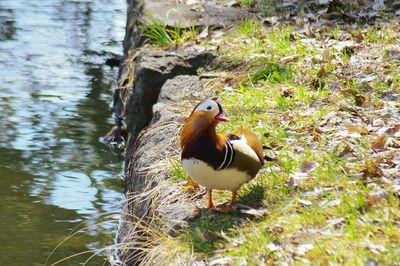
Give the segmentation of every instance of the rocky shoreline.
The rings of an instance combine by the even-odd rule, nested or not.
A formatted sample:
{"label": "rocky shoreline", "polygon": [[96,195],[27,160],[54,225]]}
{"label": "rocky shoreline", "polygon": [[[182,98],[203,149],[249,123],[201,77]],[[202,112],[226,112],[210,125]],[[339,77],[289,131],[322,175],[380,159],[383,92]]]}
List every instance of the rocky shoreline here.
{"label": "rocky shoreline", "polygon": [[[116,116],[125,118],[129,135],[126,148],[125,182],[127,199],[121,219],[118,241],[120,265],[221,265],[280,263],[291,265],[296,262],[343,263],[343,259],[330,256],[332,246],[339,250],[348,244],[359,248],[342,250],[363,262],[367,256],[378,253],[366,250],[364,239],[355,237],[350,228],[329,227],[332,221],[345,221],[353,211],[343,210],[341,202],[351,200],[361,204],[359,210],[365,210],[373,205],[379,217],[388,208],[397,213],[396,207],[389,204],[378,206],[372,199],[382,191],[398,191],[397,162],[389,165],[385,163],[399,152],[397,116],[398,75],[388,65],[398,65],[398,47],[392,46],[398,39],[398,21],[392,18],[399,15],[396,4],[382,6],[365,3],[348,8],[340,1],[310,1],[307,5],[307,12],[293,1],[290,6],[280,6],[282,21],[270,14],[262,19],[245,20],[255,15],[244,8],[224,6],[217,1],[204,2],[196,1],[163,2],[130,0],[123,59],[121,64],[115,108]],[[216,91],[222,91],[225,110],[241,121],[231,121],[233,126],[240,126],[242,122],[250,123],[273,154],[279,154],[279,162],[263,172],[258,180],[263,184],[249,184],[250,189],[242,193],[243,209],[238,209],[236,215],[224,216],[205,211],[195,214],[194,206],[201,206],[205,195],[190,186],[180,166],[178,142],[180,128],[185,118],[199,99],[215,96]],[[147,45],[139,25],[146,18],[157,17],[174,31],[178,22],[183,27],[196,28],[196,38],[163,49]],[[322,249],[311,244],[319,237],[309,231],[305,235],[304,226],[318,233],[325,228],[331,228],[335,233]],[[354,220],[364,233],[378,226],[364,221],[371,213],[363,211]],[[392,244],[385,244],[385,250],[391,250],[378,258],[382,261],[395,261],[397,254]],[[263,217],[262,221],[253,221],[261,235],[255,234],[248,224],[248,215]],[[308,219],[311,209],[323,218],[323,227]],[[355,186],[356,176],[364,178],[371,189],[367,194],[363,187]],[[376,241],[397,241],[394,236],[377,236]],[[332,198],[335,205],[316,204],[318,200],[326,203],[326,197]],[[360,150],[357,140],[362,137],[368,144]],[[354,160],[343,172],[342,160]],[[388,183],[375,183],[375,177],[383,177]],[[302,198],[311,194],[317,197],[313,201]],[[386,17],[384,11],[391,10],[395,13]],[[260,250],[254,247],[254,243],[267,248]],[[376,159],[376,151],[386,160]],[[307,154],[311,148],[318,156]],[[369,23],[357,26],[359,20]],[[308,178],[296,178],[298,173]],[[299,225],[299,216],[304,219]],[[390,134],[388,139],[382,134]]]}
{"label": "rocky shoreline", "polygon": [[[193,22],[197,28],[219,28],[228,27],[241,20],[252,15],[246,9],[220,6],[215,3],[192,7],[185,4],[166,2],[160,3],[156,1],[129,0],[126,34],[124,42],[124,54],[120,67],[119,78],[115,108],[116,115],[125,117],[129,134],[126,149],[125,180],[126,190],[126,201],[121,219],[117,242],[119,247],[118,253],[123,265],[140,265],[147,255],[142,251],[152,245],[148,230],[161,230],[170,234],[184,222],[195,215],[193,202],[184,195],[175,183],[169,181],[168,158],[178,155],[178,139],[180,128],[185,117],[195,102],[210,95],[203,87],[202,79],[197,75],[197,69],[212,65],[217,56],[216,51],[208,51],[200,46],[183,47],[164,50],[157,48],[143,48],[144,40],[139,26],[148,9],[156,17],[162,19],[166,25],[172,26],[180,23],[184,26],[191,26]],[[171,12],[178,15],[170,16]]]}

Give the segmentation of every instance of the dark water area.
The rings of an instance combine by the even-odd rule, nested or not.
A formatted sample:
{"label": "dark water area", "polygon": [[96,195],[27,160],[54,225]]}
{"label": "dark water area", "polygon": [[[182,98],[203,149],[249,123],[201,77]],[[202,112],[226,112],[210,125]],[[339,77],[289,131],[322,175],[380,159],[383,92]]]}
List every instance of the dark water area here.
{"label": "dark water area", "polygon": [[106,58],[122,52],[122,40],[124,36],[126,16],[126,0],[29,0],[0,0],[0,265],[50,265],[59,260],[82,252],[86,253],[59,263],[58,265],[80,265],[93,255],[97,253],[86,265],[103,265],[111,252],[106,248],[113,244],[123,197],[122,169],[123,157],[99,142],[99,138],[107,132],[113,123],[110,105],[118,71],[104,65]]}

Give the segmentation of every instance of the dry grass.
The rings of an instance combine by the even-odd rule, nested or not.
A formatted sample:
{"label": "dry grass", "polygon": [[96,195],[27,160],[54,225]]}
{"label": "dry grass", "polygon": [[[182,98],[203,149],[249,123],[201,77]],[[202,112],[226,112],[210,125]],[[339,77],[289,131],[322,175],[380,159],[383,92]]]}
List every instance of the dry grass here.
{"label": "dry grass", "polygon": [[[278,25],[266,30],[258,21],[243,22],[235,31],[211,39],[207,46],[218,46],[222,55],[228,60],[242,62],[247,66],[214,73],[217,78],[205,83],[208,89],[220,93],[221,102],[232,122],[223,126],[221,131],[230,132],[243,124],[257,132],[278,162],[267,166],[252,183],[242,189],[239,195],[239,207],[230,214],[217,214],[205,211],[200,212],[196,219],[187,222],[183,229],[173,232],[174,237],[165,233],[172,225],[157,215],[158,207],[174,201],[196,200],[203,194],[192,187],[178,185],[181,179],[187,179],[179,165],[177,143],[181,121],[175,122],[167,121],[154,125],[154,133],[174,126],[175,134],[161,154],[155,154],[153,158],[164,158],[142,165],[132,165],[127,168],[158,182],[156,186],[147,185],[142,193],[128,195],[129,202],[150,204],[145,220],[125,212],[123,223],[133,230],[118,248],[123,252],[140,260],[142,265],[184,265],[203,260],[210,262],[220,259],[229,264],[259,265],[263,264],[316,265],[342,264],[347,265],[362,265],[366,263],[378,263],[382,265],[392,265],[400,262],[399,169],[400,144],[399,133],[400,65],[399,22],[383,23],[363,28],[322,26],[311,35],[294,26]],[[170,110],[180,113],[189,113],[194,100],[189,100],[172,106]],[[241,212],[243,205],[262,212],[261,218]],[[163,193],[173,186],[178,189],[168,196]],[[224,201],[225,193],[216,198]],[[143,137],[144,143],[152,134]]]}
{"label": "dry grass", "polygon": [[265,29],[257,22],[244,22],[235,32],[228,33],[211,41],[220,47],[221,54],[229,60],[246,62],[248,68],[243,71],[226,71],[207,85],[220,92],[221,102],[232,122],[223,125],[221,131],[230,132],[244,124],[257,132],[279,162],[265,168],[254,183],[240,191],[240,204],[250,206],[258,210],[265,210],[266,215],[261,219],[252,219],[238,210],[229,215],[220,215],[204,212],[181,233],[174,245],[179,250],[193,249],[193,253],[185,263],[203,259],[209,262],[219,259],[234,265],[241,263],[256,265],[268,263],[286,263],[290,265],[317,264],[335,264],[362,265],[368,261],[385,265],[391,265],[400,261],[400,254],[396,248],[400,241],[398,185],[400,179],[399,160],[400,152],[398,128],[400,124],[398,109],[399,89],[399,57],[387,58],[387,53],[399,55],[398,23],[378,22],[377,26],[368,26],[359,30],[344,26],[335,28],[323,27],[312,36],[308,36],[294,27],[277,25],[271,29]]}

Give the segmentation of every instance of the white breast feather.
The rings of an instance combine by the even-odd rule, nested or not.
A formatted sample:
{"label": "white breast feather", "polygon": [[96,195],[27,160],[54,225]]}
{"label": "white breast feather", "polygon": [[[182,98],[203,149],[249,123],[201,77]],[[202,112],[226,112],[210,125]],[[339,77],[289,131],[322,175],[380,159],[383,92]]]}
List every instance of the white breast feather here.
{"label": "white breast feather", "polygon": [[182,164],[188,175],[195,181],[199,184],[208,188],[214,189],[235,191],[242,185],[250,180],[251,180],[251,176],[244,172],[239,171],[234,168],[229,169],[225,169],[217,171],[215,170],[204,162],[200,160],[192,158],[193,159],[186,159],[182,160]]}
{"label": "white breast feather", "polygon": [[[245,172],[242,172],[235,168],[219,170],[215,170],[203,161],[196,159],[192,158],[182,160],[182,164],[188,175],[195,181],[199,184],[208,188],[214,189],[236,191],[242,185],[253,178]],[[231,141],[234,150],[248,155],[256,160],[260,160],[255,152],[251,147],[247,145],[247,139],[243,134],[240,139]]]}

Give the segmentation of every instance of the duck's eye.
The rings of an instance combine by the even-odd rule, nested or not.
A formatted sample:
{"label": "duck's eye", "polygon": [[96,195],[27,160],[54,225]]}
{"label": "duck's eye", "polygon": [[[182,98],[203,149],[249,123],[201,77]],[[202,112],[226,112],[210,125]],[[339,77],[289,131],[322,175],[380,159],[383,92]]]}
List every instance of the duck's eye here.
{"label": "duck's eye", "polygon": [[212,108],[213,107],[209,106],[208,105],[207,110],[211,110]]}

